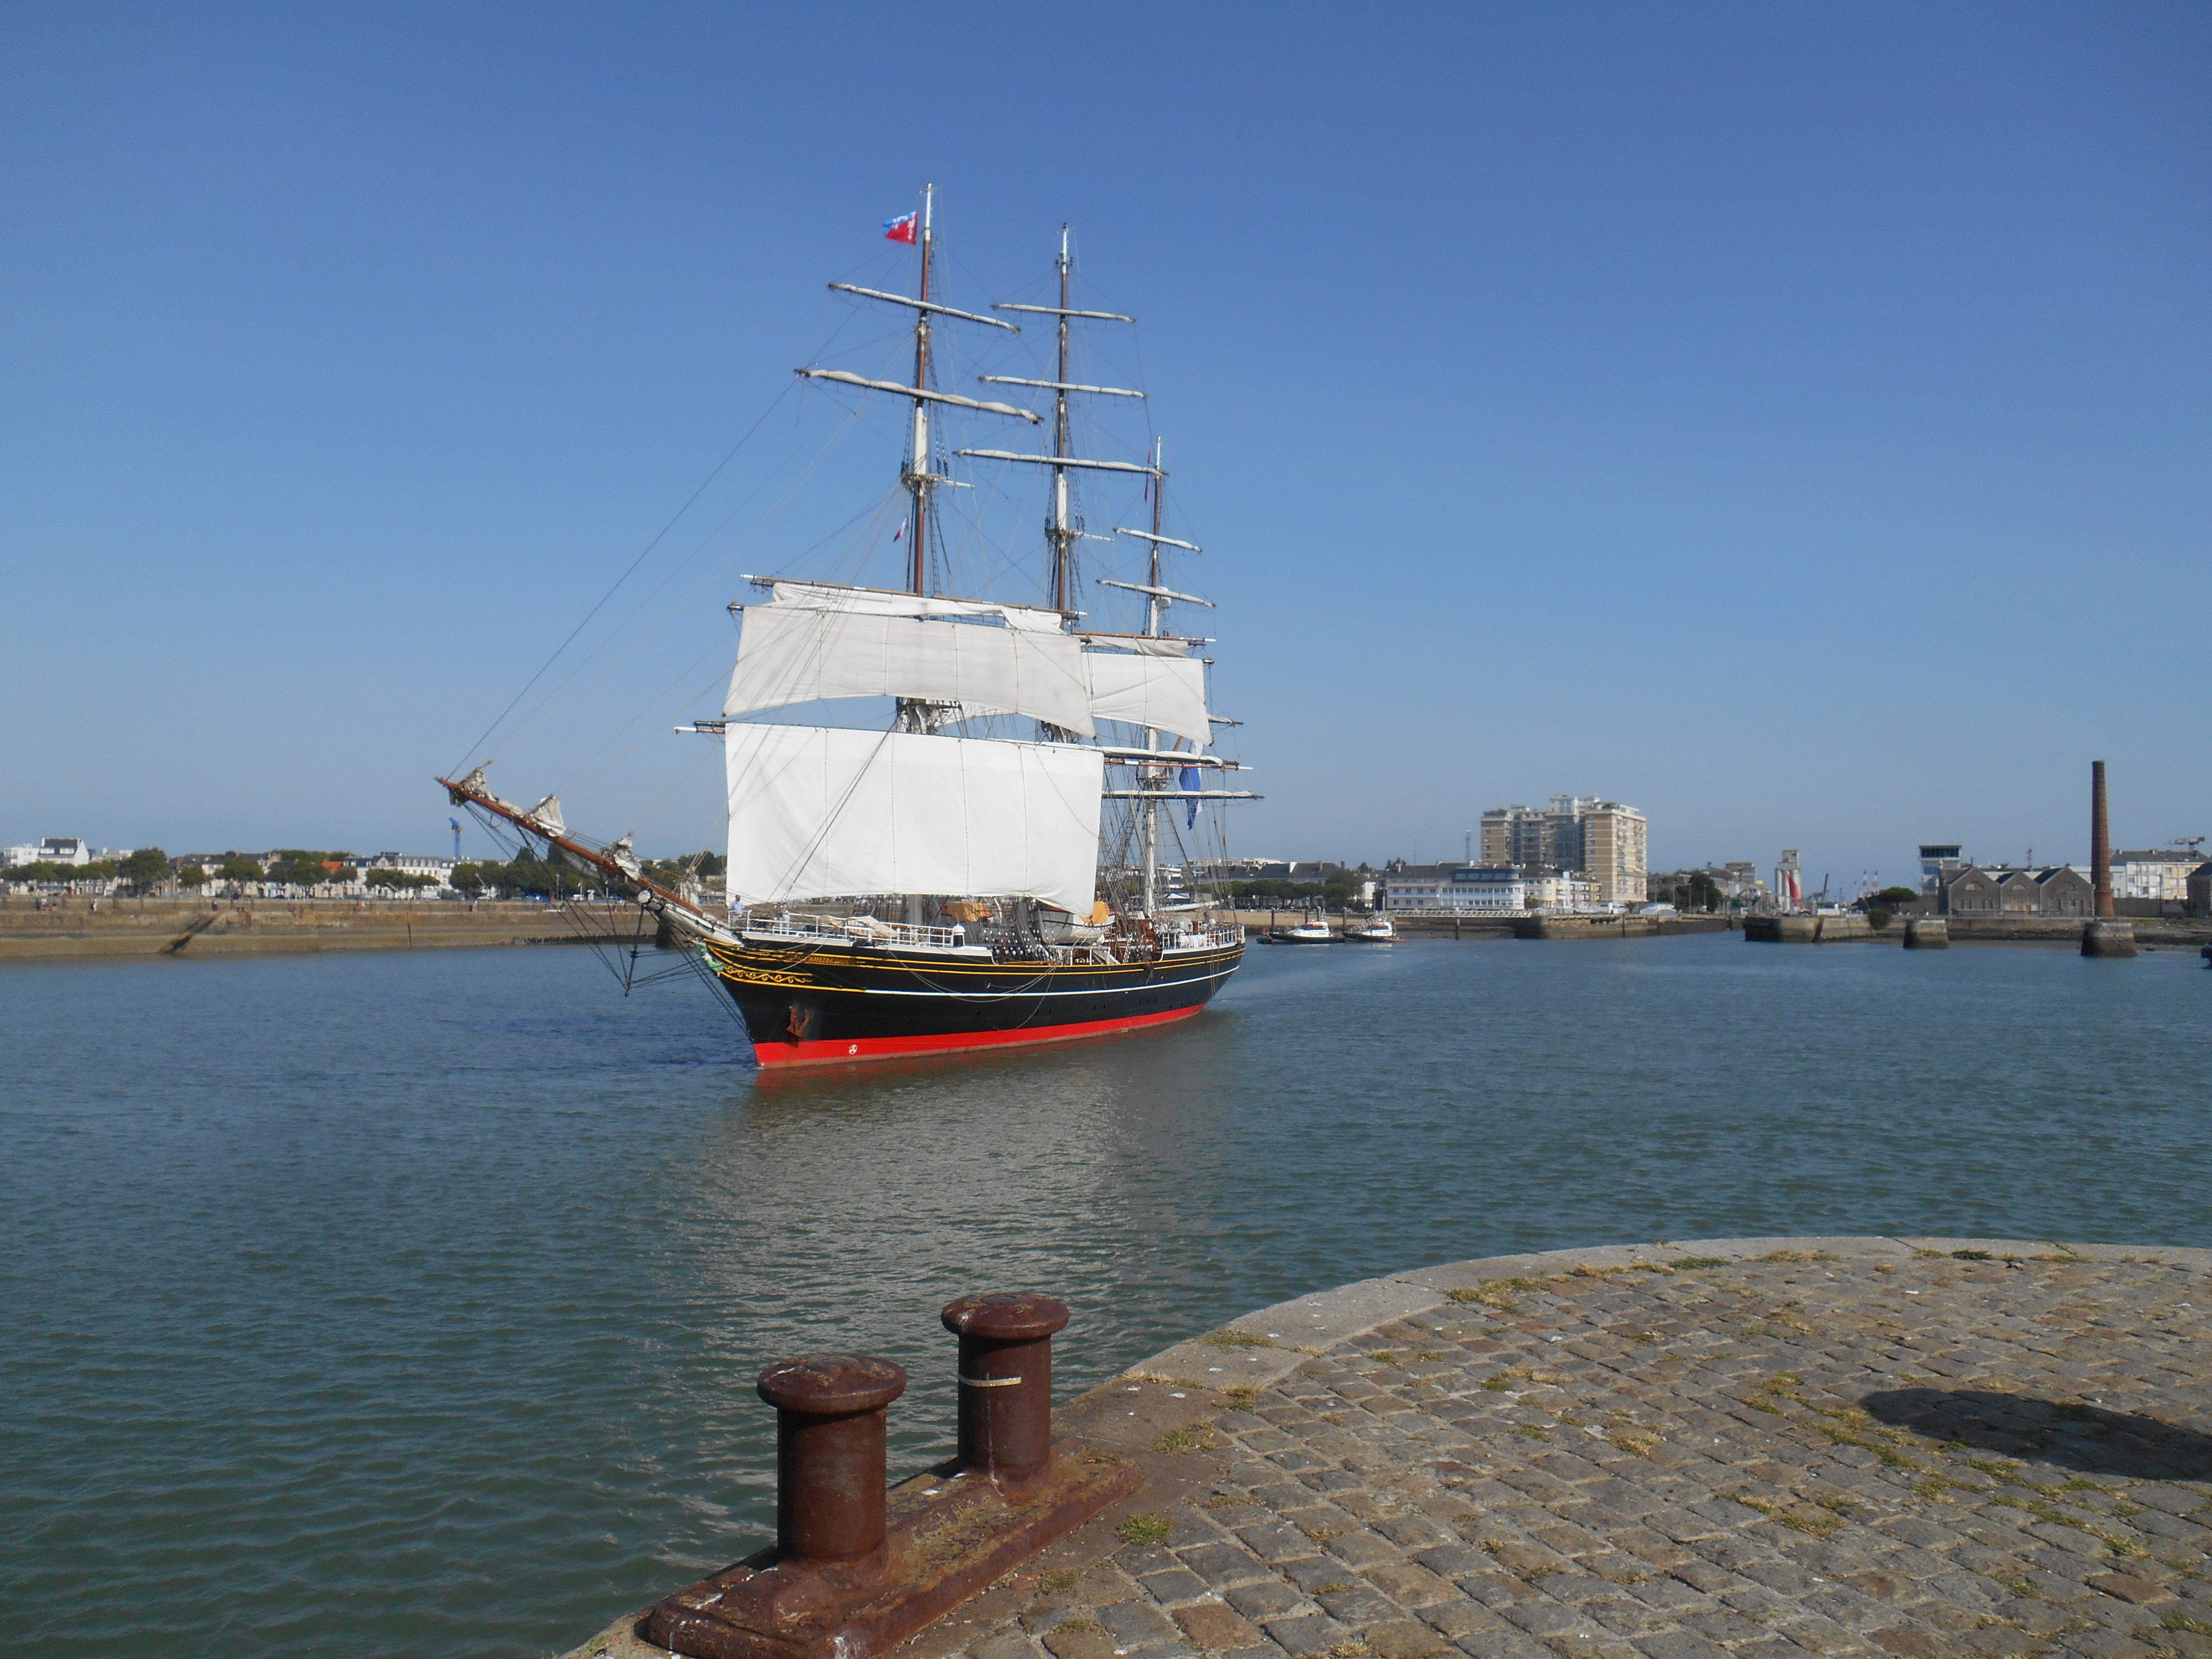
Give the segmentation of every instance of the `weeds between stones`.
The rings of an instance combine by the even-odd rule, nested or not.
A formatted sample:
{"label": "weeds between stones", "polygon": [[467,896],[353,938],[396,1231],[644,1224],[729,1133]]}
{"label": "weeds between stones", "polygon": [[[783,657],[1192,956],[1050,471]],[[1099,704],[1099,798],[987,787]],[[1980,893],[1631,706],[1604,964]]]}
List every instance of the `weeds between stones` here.
{"label": "weeds between stones", "polygon": [[1841,1526],[1844,1522],[1840,1517],[1827,1513],[1814,1514],[1794,1512],[1780,1516],[1780,1524],[1791,1529],[1817,1536],[1823,1536]]}
{"label": "weeds between stones", "polygon": [[1206,1346],[1225,1349],[1244,1349],[1277,1346],[1271,1338],[1229,1330],[1219,1330],[1206,1334],[1199,1340]]}
{"label": "weeds between stones", "polygon": [[1171,1533],[1170,1522],[1158,1514],[1142,1514],[1130,1516],[1115,1528],[1117,1537],[1130,1544],[1146,1547],[1156,1546],[1165,1541]]}
{"label": "weeds between stones", "polygon": [[1222,1401],[1223,1409],[1249,1411],[1254,1407],[1258,1396],[1257,1389],[1248,1387],[1238,1387],[1224,1391]]}
{"label": "weeds between stones", "polygon": [[1157,1453],[1178,1454],[1213,1449],[1218,1443],[1213,1431],[1215,1425],[1212,1419],[1205,1419],[1188,1426],[1171,1431],[1155,1443],[1153,1449]]}
{"label": "weeds between stones", "polygon": [[1075,1570],[1057,1570],[1040,1574],[1036,1582],[1038,1589],[1043,1594],[1054,1595],[1065,1594],[1073,1589],[1080,1578],[1080,1572]]}
{"label": "weeds between stones", "polygon": [[1672,1271],[1701,1270],[1729,1266],[1728,1259],[1705,1256],[1684,1256],[1666,1264]]}

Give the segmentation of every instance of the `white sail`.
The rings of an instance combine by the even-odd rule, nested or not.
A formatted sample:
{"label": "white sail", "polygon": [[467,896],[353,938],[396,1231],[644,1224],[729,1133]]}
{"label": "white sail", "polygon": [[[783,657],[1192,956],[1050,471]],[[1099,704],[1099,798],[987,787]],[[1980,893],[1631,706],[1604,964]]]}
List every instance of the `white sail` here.
{"label": "white sail", "polygon": [[884,590],[777,580],[768,582],[777,605],[858,614],[909,617],[1000,617],[1009,628],[1029,633],[1060,634],[1064,619],[1060,612],[1048,609],[991,601],[919,595]]}
{"label": "white sail", "polygon": [[831,728],[732,723],[725,732],[730,831],[727,883],[732,904],[756,905],[847,895],[911,894],[1034,897],[1085,915],[1094,902],[1103,765],[1098,750],[1073,744],[1042,744]]}
{"label": "white sail", "polygon": [[1151,726],[1190,738],[1202,748],[1212,742],[1211,724],[1206,705],[1203,663],[1200,659],[1086,650],[1083,654],[1090,687],[1089,706],[1092,716]]}
{"label": "white sail", "polygon": [[738,658],[722,710],[726,719],[763,709],[829,698],[899,696],[959,705],[964,714],[1018,714],[1048,721],[1082,737],[1094,735],[1080,646],[1073,637],[969,623],[777,605],[747,608]]}

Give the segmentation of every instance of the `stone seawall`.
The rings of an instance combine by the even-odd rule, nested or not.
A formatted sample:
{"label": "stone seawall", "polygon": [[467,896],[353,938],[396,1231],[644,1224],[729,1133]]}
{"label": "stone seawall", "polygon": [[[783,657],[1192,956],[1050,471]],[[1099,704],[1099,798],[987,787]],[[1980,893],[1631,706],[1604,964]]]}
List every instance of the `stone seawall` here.
{"label": "stone seawall", "polygon": [[570,906],[522,902],[270,900],[67,899],[41,908],[34,898],[0,899],[0,962],[168,956],[191,958],[270,953],[575,943],[589,933],[630,933],[637,913],[629,906],[601,904]]}

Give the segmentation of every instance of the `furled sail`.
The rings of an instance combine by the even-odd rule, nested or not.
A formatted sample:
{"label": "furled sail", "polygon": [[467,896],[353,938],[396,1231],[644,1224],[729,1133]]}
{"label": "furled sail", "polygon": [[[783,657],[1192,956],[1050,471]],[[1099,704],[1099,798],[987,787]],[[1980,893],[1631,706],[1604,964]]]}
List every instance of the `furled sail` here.
{"label": "furled sail", "polygon": [[1202,748],[1212,743],[1212,731],[1206,704],[1203,661],[1194,658],[1173,658],[1086,650],[1082,655],[1089,682],[1089,707],[1092,716],[1151,726],[1190,738]]}
{"label": "furled sail", "polygon": [[1018,714],[1045,720],[1084,738],[1094,735],[1080,644],[1070,635],[1027,632],[965,622],[928,621],[889,614],[863,614],[780,604],[747,608],[736,665],[723,708],[724,717],[826,698],[897,696],[958,705],[964,714]]}
{"label": "furled sail", "polygon": [[993,601],[921,595],[894,591],[770,579],[766,582],[777,605],[858,614],[907,617],[1000,617],[1011,629],[1030,633],[1060,634],[1065,619],[1054,610]]}
{"label": "furled sail", "polygon": [[1194,645],[1206,642],[1186,637],[1170,635],[1150,636],[1139,635],[1093,633],[1085,632],[1076,635],[1085,644],[1118,648],[1148,655],[1176,657],[1188,655]]}
{"label": "furled sail", "polygon": [[754,905],[848,895],[914,894],[1033,897],[1087,915],[1094,900],[1103,758],[1096,748],[817,727],[732,723],[725,732],[730,831],[727,883],[732,904]]}

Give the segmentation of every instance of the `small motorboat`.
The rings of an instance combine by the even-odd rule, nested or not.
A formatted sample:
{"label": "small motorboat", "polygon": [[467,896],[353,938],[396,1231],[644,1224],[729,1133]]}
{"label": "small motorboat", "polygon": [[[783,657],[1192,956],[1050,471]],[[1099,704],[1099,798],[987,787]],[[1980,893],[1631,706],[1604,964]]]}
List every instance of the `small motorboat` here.
{"label": "small motorboat", "polygon": [[1347,926],[1342,936],[1344,942],[1389,945],[1401,941],[1388,917],[1379,915],[1356,927]]}
{"label": "small motorboat", "polygon": [[1338,942],[1338,936],[1330,930],[1324,918],[1310,917],[1303,922],[1272,932],[1267,936],[1272,943],[1291,945],[1328,945]]}

